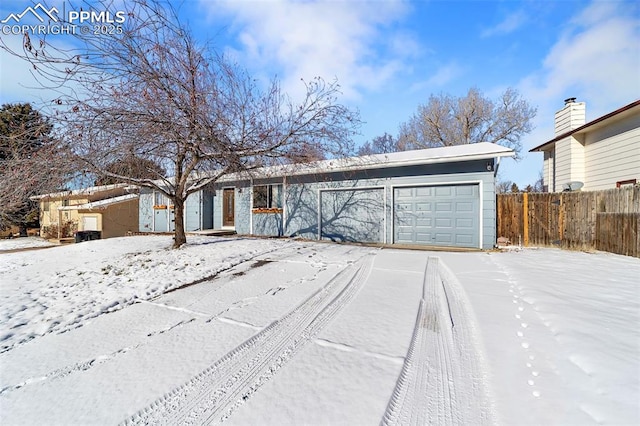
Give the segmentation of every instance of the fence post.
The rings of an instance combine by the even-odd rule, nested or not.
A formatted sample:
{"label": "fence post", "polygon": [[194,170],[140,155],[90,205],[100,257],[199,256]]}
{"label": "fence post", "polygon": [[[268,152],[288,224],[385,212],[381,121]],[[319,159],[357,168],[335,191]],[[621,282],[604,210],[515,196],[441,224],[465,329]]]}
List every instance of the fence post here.
{"label": "fence post", "polygon": [[558,223],[559,229],[559,236],[560,244],[561,248],[563,246],[564,230],[564,203],[563,194],[561,193],[560,195],[558,211],[559,217]]}
{"label": "fence post", "polygon": [[523,196],[523,243],[525,247],[528,246],[529,240],[529,231],[528,208],[528,193],[524,191]]}

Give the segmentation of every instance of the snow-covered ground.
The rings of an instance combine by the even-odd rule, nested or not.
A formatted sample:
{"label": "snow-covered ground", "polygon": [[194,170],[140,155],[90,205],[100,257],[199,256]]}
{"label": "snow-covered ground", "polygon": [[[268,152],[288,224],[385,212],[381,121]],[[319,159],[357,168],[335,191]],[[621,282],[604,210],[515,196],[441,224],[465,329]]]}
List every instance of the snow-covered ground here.
{"label": "snow-covered ground", "polygon": [[20,238],[4,239],[0,240],[0,251],[16,250],[21,249],[39,248],[44,247],[52,247],[57,245],[39,237],[18,237]]}
{"label": "snow-covered ground", "polygon": [[[453,253],[383,249],[290,240],[194,237],[180,250],[169,250],[170,236],[141,236],[94,241],[33,251],[0,253],[0,424],[218,423],[245,424],[493,424],[640,424],[640,259],[600,253],[592,254],[545,249],[503,253]],[[0,251],[14,248],[9,240],[0,242]]]}

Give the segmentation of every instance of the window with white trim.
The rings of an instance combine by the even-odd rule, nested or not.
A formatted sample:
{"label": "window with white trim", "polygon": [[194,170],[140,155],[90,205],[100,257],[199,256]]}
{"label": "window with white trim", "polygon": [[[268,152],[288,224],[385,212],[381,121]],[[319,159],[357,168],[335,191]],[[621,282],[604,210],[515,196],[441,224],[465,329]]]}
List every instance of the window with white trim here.
{"label": "window with white trim", "polygon": [[253,209],[270,208],[282,208],[282,184],[273,184],[271,185],[261,185],[253,187]]}

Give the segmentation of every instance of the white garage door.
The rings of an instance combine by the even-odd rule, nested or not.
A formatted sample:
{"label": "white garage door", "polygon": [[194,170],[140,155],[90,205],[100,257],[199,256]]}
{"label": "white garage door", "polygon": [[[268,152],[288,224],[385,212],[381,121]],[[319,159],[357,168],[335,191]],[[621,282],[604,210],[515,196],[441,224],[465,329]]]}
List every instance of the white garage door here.
{"label": "white garage door", "polygon": [[98,229],[98,221],[96,216],[84,216],[83,219],[83,230],[86,231],[97,231]]}
{"label": "white garage door", "polygon": [[479,213],[480,205],[478,184],[463,184],[459,185],[422,186],[394,188],[394,243],[465,247],[479,247],[480,232]]}

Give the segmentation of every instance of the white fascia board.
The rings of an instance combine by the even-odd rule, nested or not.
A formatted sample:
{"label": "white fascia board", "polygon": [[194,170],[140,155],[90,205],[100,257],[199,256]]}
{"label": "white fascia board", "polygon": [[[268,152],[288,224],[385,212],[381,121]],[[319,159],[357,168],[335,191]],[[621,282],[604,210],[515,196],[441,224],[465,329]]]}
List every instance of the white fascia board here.
{"label": "white fascia board", "polygon": [[59,211],[74,210],[86,210],[101,209],[111,205],[127,201],[138,197],[138,194],[127,194],[125,195],[84,204],[69,206],[59,207],[58,209]]}
{"label": "white fascia board", "polygon": [[287,176],[353,171],[422,165],[483,160],[505,157],[514,157],[515,153],[512,149],[489,143],[474,144],[409,151],[329,160],[325,160],[313,163],[287,165],[262,168],[249,172],[226,175],[219,179],[218,182],[245,180],[251,178],[273,178]]}
{"label": "white fascia board", "polygon": [[74,190],[64,191],[53,193],[43,194],[30,197],[31,200],[39,200],[45,198],[63,198],[71,196],[84,195],[92,195],[96,193],[109,191],[111,190],[123,188],[126,189],[136,189],[137,186],[124,183],[119,183],[121,184],[116,184],[97,186],[85,188]]}

